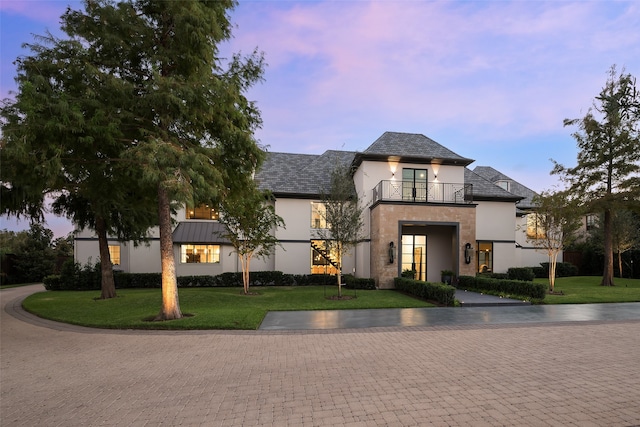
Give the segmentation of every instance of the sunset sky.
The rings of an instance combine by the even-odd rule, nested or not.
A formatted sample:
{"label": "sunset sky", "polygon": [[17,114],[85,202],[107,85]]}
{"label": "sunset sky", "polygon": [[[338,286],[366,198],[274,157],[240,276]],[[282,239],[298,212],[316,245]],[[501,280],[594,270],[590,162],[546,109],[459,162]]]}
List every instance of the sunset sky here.
{"label": "sunset sky", "polygon": [[[232,13],[235,39],[222,47],[222,53],[263,51],[268,64],[264,81],[247,94],[262,109],[263,127],[256,135],[269,151],[319,154],[328,149],[363,151],[385,131],[422,133],[461,155],[476,160],[470,167],[491,166],[536,191],[552,188],[559,181],[548,173],[552,168],[551,158],[570,166],[575,164],[576,146],[571,134],[576,129],[563,127],[563,119],[583,117],[606,81],[608,70],[614,64],[635,76],[640,76],[640,1],[384,1],[242,1]],[[0,4],[1,97],[6,99],[15,88],[15,57],[29,53],[21,44],[34,41],[32,34],[59,33],[59,17],[69,3],[76,10],[82,2],[19,0],[3,0]],[[47,224],[57,235],[64,235],[72,229],[66,220],[49,218]],[[28,229],[27,223],[1,217],[0,229]]]}

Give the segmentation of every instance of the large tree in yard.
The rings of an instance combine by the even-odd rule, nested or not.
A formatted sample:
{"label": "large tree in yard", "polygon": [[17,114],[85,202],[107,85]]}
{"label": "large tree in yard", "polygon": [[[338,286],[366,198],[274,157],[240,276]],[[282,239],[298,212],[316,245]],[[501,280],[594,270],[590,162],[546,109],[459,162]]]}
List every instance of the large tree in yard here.
{"label": "large tree in yard", "polygon": [[533,238],[528,238],[529,242],[539,251],[546,253],[549,259],[549,291],[554,292],[556,274],[557,258],[560,253],[576,239],[578,230],[581,226],[582,214],[575,201],[565,192],[554,192],[544,191],[534,197],[533,202],[536,206],[535,212],[537,224],[541,232]]}
{"label": "large tree in yard", "polygon": [[593,106],[583,118],[564,120],[565,126],[578,126],[578,131],[573,134],[579,149],[576,167],[569,168],[556,163],[552,173],[560,175],[569,185],[569,191],[582,202],[586,212],[601,213],[603,217],[604,249],[604,269],[601,286],[613,286],[613,245],[612,224],[613,216],[616,211],[636,207],[640,200],[640,95],[637,90],[635,77],[624,72],[618,73],[612,66],[606,84],[595,100]]}
{"label": "large tree in yard", "polygon": [[223,237],[229,239],[240,260],[242,270],[244,294],[249,294],[250,264],[252,258],[265,258],[270,256],[278,242],[274,232],[277,227],[284,227],[284,220],[276,214],[272,198],[269,194],[258,190],[251,181],[242,193],[237,192],[225,198],[221,203],[221,211],[220,222],[225,225],[227,230]]}
{"label": "large tree in yard", "polygon": [[140,170],[125,162],[120,158],[129,145],[126,138],[127,124],[132,120],[124,106],[130,89],[99,63],[95,47],[83,42],[82,36],[70,23],[66,14],[63,20],[68,39],[57,39],[50,35],[38,37],[38,43],[26,44],[32,55],[17,58],[17,91],[14,99],[4,100],[1,112],[3,141],[0,153],[3,166],[0,174],[2,183],[3,213],[28,216],[33,222],[42,219],[46,199],[52,203],[54,212],[69,217],[77,227],[93,229],[97,233],[102,271],[101,299],[116,297],[113,272],[108,249],[108,235],[137,242],[145,238],[148,228],[155,223],[155,215],[147,214],[154,201],[147,196],[149,188],[144,188]]}
{"label": "large tree in yard", "polygon": [[352,168],[347,164],[338,163],[331,173],[329,187],[322,194],[323,209],[320,214],[326,227],[315,229],[316,237],[324,242],[324,251],[328,254],[335,255],[336,259],[334,261],[337,266],[338,297],[341,297],[341,288],[342,262],[345,255],[362,240],[363,221],[362,217],[364,209],[361,205],[353,183]]}
{"label": "large tree in yard", "polygon": [[[262,79],[263,56],[255,52],[246,57],[235,55],[224,63],[217,46],[231,37],[231,25],[228,14],[237,3],[231,0],[207,1],[168,1],[136,0],[116,3],[106,0],[86,0],[82,11],[68,10],[62,17],[63,27],[74,43],[73,48],[87,59],[79,63],[91,72],[82,84],[74,85],[74,94],[84,87],[86,97],[95,98],[97,123],[105,127],[106,136],[113,140],[114,151],[103,149],[105,142],[95,133],[83,141],[90,147],[86,155],[92,160],[84,173],[93,175],[95,163],[110,165],[109,174],[99,171],[96,176],[106,176],[102,202],[123,214],[117,221],[139,223],[131,219],[135,209],[153,219],[159,230],[162,273],[162,306],[156,320],[168,320],[182,317],[178,297],[172,236],[172,213],[175,206],[190,203],[217,203],[237,187],[234,182],[255,171],[264,156],[252,133],[261,123],[259,111],[243,94],[251,86]],[[60,208],[76,206],[89,197],[71,192]],[[148,199],[152,200],[156,214],[149,214]],[[66,120],[59,120],[58,127],[65,128],[68,124]],[[110,118],[114,124],[109,129]]]}

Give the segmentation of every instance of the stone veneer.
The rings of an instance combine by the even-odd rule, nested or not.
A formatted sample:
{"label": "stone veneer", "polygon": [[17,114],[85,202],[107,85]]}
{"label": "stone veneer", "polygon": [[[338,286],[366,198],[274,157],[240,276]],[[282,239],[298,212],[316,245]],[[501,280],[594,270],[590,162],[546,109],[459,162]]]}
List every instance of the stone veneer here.
{"label": "stone veneer", "polygon": [[393,279],[398,276],[398,263],[401,259],[395,259],[393,264],[389,264],[388,257],[389,242],[393,241],[400,245],[398,233],[399,221],[405,221],[428,222],[435,226],[438,222],[448,224],[457,223],[459,232],[458,249],[458,275],[475,275],[475,256],[472,256],[471,264],[464,263],[464,244],[470,242],[475,248],[476,242],[476,214],[475,205],[441,205],[391,204],[381,203],[373,206],[370,212],[371,224],[371,277],[376,280],[376,285],[381,289],[389,289],[394,287]]}

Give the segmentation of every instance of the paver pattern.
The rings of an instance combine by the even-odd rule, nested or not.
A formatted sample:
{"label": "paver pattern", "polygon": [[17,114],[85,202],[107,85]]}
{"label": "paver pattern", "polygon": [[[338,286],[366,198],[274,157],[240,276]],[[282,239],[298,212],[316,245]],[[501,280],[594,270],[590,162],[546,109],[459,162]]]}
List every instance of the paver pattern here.
{"label": "paver pattern", "polygon": [[87,332],[70,327],[54,329],[26,322],[7,313],[6,305],[26,291],[22,288],[0,291],[2,307],[0,337],[0,425],[5,426],[179,426],[545,426],[640,426],[640,321],[565,323],[520,326],[514,325],[353,329],[332,331],[245,331],[142,332],[134,331]]}

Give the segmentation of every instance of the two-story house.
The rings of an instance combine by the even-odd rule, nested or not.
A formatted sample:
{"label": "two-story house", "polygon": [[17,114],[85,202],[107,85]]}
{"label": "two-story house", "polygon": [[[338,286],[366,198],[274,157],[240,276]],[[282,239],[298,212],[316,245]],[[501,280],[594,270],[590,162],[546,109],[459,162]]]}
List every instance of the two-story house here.
{"label": "two-story house", "polygon": [[[321,194],[328,190],[330,173],[338,164],[351,165],[355,190],[364,209],[363,239],[343,261],[343,273],[374,278],[379,288],[393,288],[393,279],[406,270],[413,270],[419,280],[440,281],[441,270],[452,270],[457,275],[472,275],[480,271],[504,272],[508,267],[537,265],[547,258],[529,248],[522,226],[529,214],[532,191],[489,167],[467,168],[474,160],[461,156],[422,134],[386,132],[362,152],[328,150],[320,155],[268,152],[266,161],[255,177],[260,187],[274,193],[276,213],[284,219],[286,227],[274,230],[280,244],[268,260],[252,262],[252,270],[274,270],[295,274],[334,274],[336,270],[331,254],[326,252],[315,231],[325,226],[322,211]],[[217,274],[241,269],[228,241],[222,238],[215,208],[203,206],[178,212],[173,236],[177,275]],[[131,272],[160,272],[158,233],[153,230],[149,244],[133,247],[130,243],[113,241],[110,248],[116,269]],[[91,232],[81,231],[76,234],[76,261],[83,263],[98,253],[97,240]]]}

